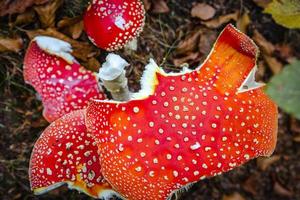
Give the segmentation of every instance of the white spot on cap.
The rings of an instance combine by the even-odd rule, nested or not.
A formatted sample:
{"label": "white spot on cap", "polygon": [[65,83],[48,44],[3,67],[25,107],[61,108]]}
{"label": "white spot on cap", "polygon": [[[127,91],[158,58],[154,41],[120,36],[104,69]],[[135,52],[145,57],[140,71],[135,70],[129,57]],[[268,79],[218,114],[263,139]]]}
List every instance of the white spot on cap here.
{"label": "white spot on cap", "polygon": [[125,30],[125,26],[126,22],[124,18],[122,16],[118,16],[117,18],[116,16],[115,22],[114,22],[116,26],[122,30]]}
{"label": "white spot on cap", "polygon": [[196,150],[200,148],[202,146],[198,143],[200,142],[196,142],[195,144],[190,146],[191,150]]}

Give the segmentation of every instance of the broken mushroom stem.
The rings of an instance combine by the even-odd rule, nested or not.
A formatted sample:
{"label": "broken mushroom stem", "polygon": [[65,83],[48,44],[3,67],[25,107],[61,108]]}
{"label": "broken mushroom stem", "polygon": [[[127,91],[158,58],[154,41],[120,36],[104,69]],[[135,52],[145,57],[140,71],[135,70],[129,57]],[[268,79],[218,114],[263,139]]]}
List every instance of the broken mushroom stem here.
{"label": "broken mushroom stem", "polygon": [[111,53],[106,57],[106,61],[102,66],[99,71],[98,75],[103,85],[111,94],[113,99],[119,101],[128,101],[130,98],[130,93],[128,87],[128,81],[125,75],[125,71],[124,68],[130,65],[129,64],[129,63],[118,55]]}

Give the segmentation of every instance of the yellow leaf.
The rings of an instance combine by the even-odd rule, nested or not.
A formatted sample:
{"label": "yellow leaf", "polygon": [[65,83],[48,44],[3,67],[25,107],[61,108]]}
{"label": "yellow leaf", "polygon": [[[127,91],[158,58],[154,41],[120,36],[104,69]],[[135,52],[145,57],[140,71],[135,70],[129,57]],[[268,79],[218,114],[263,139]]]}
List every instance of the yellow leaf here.
{"label": "yellow leaf", "polygon": [[273,0],[267,7],[264,11],[269,14],[271,14],[273,18],[276,22],[277,23],[288,28],[300,28],[300,0],[284,0],[286,1],[278,0]]}

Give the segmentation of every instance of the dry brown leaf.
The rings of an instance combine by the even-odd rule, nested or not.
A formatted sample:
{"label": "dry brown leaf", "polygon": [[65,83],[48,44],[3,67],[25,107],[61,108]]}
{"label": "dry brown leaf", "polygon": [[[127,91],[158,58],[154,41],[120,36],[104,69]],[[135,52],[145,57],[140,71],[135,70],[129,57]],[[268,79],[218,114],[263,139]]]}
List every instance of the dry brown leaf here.
{"label": "dry brown leaf", "polygon": [[65,33],[69,36],[73,38],[74,39],[78,39],[81,35],[83,31],[83,26],[84,28],[83,22],[81,18],[82,17],[76,17],[74,18],[65,18],[59,21],[57,24],[58,29]]}
{"label": "dry brown leaf", "polygon": [[38,13],[40,22],[41,22],[43,28],[52,27],[56,26],[55,25],[55,20],[56,14],[55,14],[58,8],[62,5],[63,1],[64,0],[53,0],[46,4],[40,5],[34,7],[35,11]]}
{"label": "dry brown leaf", "polygon": [[153,0],[153,7],[152,12],[155,13],[168,13],[170,10],[165,0]]}
{"label": "dry brown leaf", "polygon": [[283,64],[277,60],[277,58],[273,56],[273,54],[275,50],[275,46],[264,38],[264,36],[260,34],[257,30],[254,30],[253,39],[260,48],[262,53],[262,56],[269,67],[274,74],[278,74],[282,69],[283,68]]}
{"label": "dry brown leaf", "polygon": [[238,18],[239,13],[237,12],[236,12],[229,14],[220,16],[214,19],[208,21],[202,22],[206,27],[211,28],[217,28],[226,23],[227,23],[232,20],[236,21]]}
{"label": "dry brown leaf", "polygon": [[196,17],[202,20],[208,20],[214,17],[214,16],[216,12],[215,8],[214,8],[211,6],[207,4],[203,3],[199,3],[197,4],[192,8],[191,13],[192,17]]}
{"label": "dry brown leaf", "polygon": [[69,30],[71,34],[71,37],[74,39],[78,39],[81,35],[83,32],[83,30],[84,26],[83,21],[81,21],[75,24],[73,25],[75,26],[71,26],[70,25]]}
{"label": "dry brown leaf", "polygon": [[198,61],[200,61],[200,56],[199,52],[194,52],[196,53],[191,53],[186,56],[185,56],[181,58],[177,58],[173,60],[174,65],[176,66],[180,66],[185,63],[194,63]]}
{"label": "dry brown leaf", "polygon": [[45,3],[49,1],[50,0],[15,0],[11,1],[7,0],[9,1],[1,1],[0,4],[0,16],[4,16],[8,14],[23,13],[27,8],[32,6],[35,5],[40,5]]}
{"label": "dry brown leaf", "polygon": [[254,30],[253,35],[253,39],[258,45],[263,52],[269,55],[272,55],[275,50],[275,46],[264,38],[265,37],[256,30]]}
{"label": "dry brown leaf", "polygon": [[16,19],[12,24],[11,22],[10,26],[15,26],[19,25],[28,24],[35,21],[35,14],[34,10],[31,9],[27,11],[18,15],[16,18]]}
{"label": "dry brown leaf", "polygon": [[260,81],[264,79],[263,78],[266,72],[266,66],[264,61],[262,60],[258,60],[258,66],[256,74],[256,80]]}
{"label": "dry brown leaf", "polygon": [[224,195],[222,198],[222,200],[245,200],[245,199],[242,195],[237,192],[234,193],[230,195]]}
{"label": "dry brown leaf", "polygon": [[143,0],[144,6],[146,11],[148,11],[151,7],[151,1],[149,0]]}
{"label": "dry brown leaf", "polygon": [[296,141],[294,142],[300,143],[300,136],[295,136],[294,138],[293,136],[293,141]]}
{"label": "dry brown leaf", "polygon": [[208,55],[212,48],[214,43],[215,43],[217,36],[218,36],[216,31],[211,30],[207,29],[208,30],[204,30],[202,36],[201,34],[199,45],[198,47],[200,51],[203,55]]}
{"label": "dry brown leaf", "polygon": [[183,54],[187,54],[189,52],[195,51],[197,48],[199,41],[201,32],[203,32],[200,30],[195,32],[194,32],[190,34],[183,40],[179,43],[176,49],[176,53],[179,55]]}
{"label": "dry brown leaf", "polygon": [[288,197],[292,197],[293,195],[293,193],[287,189],[285,188],[277,182],[275,182],[274,187],[274,189],[275,193],[276,193],[282,196]]}
{"label": "dry brown leaf", "polygon": [[58,29],[63,29],[73,25],[81,21],[83,19],[80,17],[76,17],[72,18],[64,17],[66,18],[61,19],[57,24]]}
{"label": "dry brown leaf", "polygon": [[247,179],[242,185],[244,190],[252,194],[253,195],[257,195],[256,187],[257,185],[258,174],[256,173],[257,174],[253,174],[249,177]]}
{"label": "dry brown leaf", "polygon": [[278,155],[274,155],[274,156],[266,158],[262,157],[258,158],[257,161],[257,166],[263,171],[264,171],[270,166],[274,163],[280,160],[281,157]]}
{"label": "dry brown leaf", "polygon": [[22,49],[23,45],[23,41],[22,40],[20,37],[14,38],[8,38],[0,37],[0,52],[10,51],[14,52],[18,52]]}
{"label": "dry brown leaf", "polygon": [[291,127],[290,125],[292,131],[296,133],[300,134],[300,120],[294,119],[296,118],[291,118],[291,122],[290,120]]}
{"label": "dry brown leaf", "polygon": [[270,56],[266,54],[263,54],[263,57],[267,64],[271,70],[273,74],[277,74],[282,70],[283,66],[283,64],[277,60],[277,58]]}
{"label": "dry brown leaf", "polygon": [[257,5],[263,8],[266,8],[267,6],[272,0],[253,0],[256,4]]}
{"label": "dry brown leaf", "polygon": [[237,20],[237,24],[236,25],[238,29],[244,33],[248,32],[247,31],[247,28],[250,23],[251,23],[251,18],[250,20],[249,14],[250,13],[246,12]]}
{"label": "dry brown leaf", "polygon": [[65,41],[71,44],[73,49],[72,55],[81,60],[87,62],[89,58],[96,56],[100,54],[100,50],[93,47],[90,43],[77,41],[72,39],[65,35],[59,32],[52,28],[49,28],[45,30],[41,29],[30,31],[26,31],[27,34],[30,39],[32,39],[37,36],[40,35],[48,36],[57,38]]}
{"label": "dry brown leaf", "polygon": [[291,45],[287,44],[279,44],[277,45],[276,46],[276,51],[280,53],[281,58],[282,58],[287,61],[292,58],[293,58],[293,47],[292,49]]}
{"label": "dry brown leaf", "polygon": [[83,62],[81,63],[82,65],[87,67],[89,70],[93,71],[98,72],[101,65],[99,61],[94,57],[92,57],[88,59],[87,62]]}

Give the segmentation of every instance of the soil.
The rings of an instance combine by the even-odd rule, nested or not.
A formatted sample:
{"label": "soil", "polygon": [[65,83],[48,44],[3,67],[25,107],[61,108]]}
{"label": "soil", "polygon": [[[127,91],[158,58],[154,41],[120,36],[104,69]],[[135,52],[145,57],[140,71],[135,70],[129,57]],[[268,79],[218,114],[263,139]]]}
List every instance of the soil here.
{"label": "soil", "polygon": [[[17,53],[6,52],[0,53],[0,199],[4,200],[21,199],[62,199],[92,199],[85,195],[65,188],[61,188],[40,196],[34,196],[30,188],[28,177],[28,168],[31,150],[36,140],[48,124],[42,116],[42,103],[37,99],[34,89],[24,83],[22,72],[22,64],[25,51],[29,40],[23,30],[37,28],[34,22],[24,27],[9,27],[10,16],[0,17],[0,35],[8,36],[16,34],[21,35],[26,47]],[[139,39],[138,51],[129,53],[124,51],[117,52],[131,63],[131,67],[127,71],[130,89],[134,91],[139,90],[139,81],[145,65],[150,57],[154,57],[166,71],[179,71],[182,67],[174,65],[174,59],[179,57],[176,51],[177,45],[193,31],[201,29],[208,32],[212,39],[217,36],[225,25],[212,29],[206,28],[199,19],[191,18],[190,13],[194,2],[205,2],[216,8],[216,16],[224,15],[236,11],[248,11],[251,19],[247,34],[252,36],[254,30],[258,30],[268,41],[275,45],[286,45],[293,53],[293,57],[300,58],[300,31],[290,30],[276,24],[269,15],[264,14],[261,8],[251,1],[221,0],[207,1],[183,0],[171,0],[167,1],[170,11],[166,14],[156,14],[149,10],[144,32]],[[246,164],[222,175],[198,182],[182,195],[180,199],[191,200],[239,200],[243,199],[250,200],[293,200],[300,199],[300,145],[294,138],[300,134],[300,124],[290,116],[280,111],[279,119],[278,142],[273,158],[266,160],[253,160]],[[265,67],[260,77],[263,81],[268,82],[272,76],[271,68]],[[206,56],[208,52],[202,52],[197,59],[197,62],[189,61],[190,67],[196,67]],[[101,62],[105,59],[106,52],[102,52],[97,58]],[[58,17],[62,17],[66,4],[58,11]],[[281,57],[277,56],[284,65],[286,61]],[[264,63],[261,57],[259,63]],[[263,163],[266,167],[262,167]]]}

